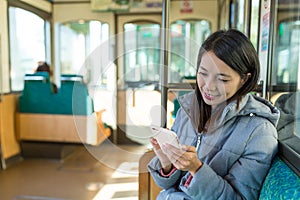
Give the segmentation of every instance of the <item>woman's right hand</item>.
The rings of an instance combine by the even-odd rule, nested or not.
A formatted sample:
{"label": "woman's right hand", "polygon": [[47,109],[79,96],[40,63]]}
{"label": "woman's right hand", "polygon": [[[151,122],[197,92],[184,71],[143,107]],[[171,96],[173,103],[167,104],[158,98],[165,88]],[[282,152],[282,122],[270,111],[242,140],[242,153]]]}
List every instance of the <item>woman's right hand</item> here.
{"label": "woman's right hand", "polygon": [[172,166],[172,164],[170,160],[168,158],[163,152],[160,146],[155,138],[151,138],[150,141],[150,142],[152,145],[155,153],[158,158],[159,159],[162,166],[164,172],[166,173],[171,170]]}

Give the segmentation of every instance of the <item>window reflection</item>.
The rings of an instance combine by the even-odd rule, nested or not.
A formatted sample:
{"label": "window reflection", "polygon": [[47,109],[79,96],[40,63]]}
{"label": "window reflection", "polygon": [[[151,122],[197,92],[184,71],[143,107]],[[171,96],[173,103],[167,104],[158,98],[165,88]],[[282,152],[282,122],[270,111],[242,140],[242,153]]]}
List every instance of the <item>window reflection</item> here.
{"label": "window reflection", "polygon": [[295,20],[284,21],[279,23],[278,32],[278,42],[276,47],[277,59],[275,62],[276,66],[276,72],[277,70],[276,76],[275,83],[280,84],[284,84],[291,83],[296,84],[298,79],[299,54],[300,40],[300,20],[297,19]]}

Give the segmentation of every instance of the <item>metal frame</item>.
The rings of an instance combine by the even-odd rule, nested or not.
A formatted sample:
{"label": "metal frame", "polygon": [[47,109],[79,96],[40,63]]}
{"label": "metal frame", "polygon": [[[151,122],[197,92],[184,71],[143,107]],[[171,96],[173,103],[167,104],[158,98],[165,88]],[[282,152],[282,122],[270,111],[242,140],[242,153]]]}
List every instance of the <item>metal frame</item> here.
{"label": "metal frame", "polygon": [[169,22],[170,4],[170,0],[164,0],[163,3],[162,16],[162,20],[161,49],[161,65],[160,74],[161,80],[160,78],[161,90],[161,103],[163,110],[162,108],[161,115],[161,125],[162,127],[166,127],[167,117],[166,118],[167,103],[168,83],[168,74],[169,54],[169,50],[168,52],[169,46]]}
{"label": "metal frame", "polygon": [[[2,126],[2,112],[0,108],[0,153],[1,165],[1,169],[6,169],[6,163],[3,155],[2,146],[2,142],[1,138],[2,132],[1,134],[2,130],[1,128]],[[2,81],[3,79],[1,78],[0,81],[0,103],[2,103],[3,97],[3,90],[2,85],[3,85]],[[3,77],[2,76],[2,56],[1,47],[0,49],[0,77]],[[0,48],[1,46],[1,36],[0,34]]]}

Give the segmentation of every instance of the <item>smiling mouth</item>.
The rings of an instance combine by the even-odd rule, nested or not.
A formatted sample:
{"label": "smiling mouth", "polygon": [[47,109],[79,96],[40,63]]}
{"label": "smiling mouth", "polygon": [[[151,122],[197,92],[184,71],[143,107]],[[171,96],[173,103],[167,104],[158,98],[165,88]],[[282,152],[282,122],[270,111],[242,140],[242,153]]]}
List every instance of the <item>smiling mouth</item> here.
{"label": "smiling mouth", "polygon": [[213,100],[216,98],[217,98],[218,95],[213,95],[205,92],[203,93],[204,95],[203,96],[208,100],[212,101]]}

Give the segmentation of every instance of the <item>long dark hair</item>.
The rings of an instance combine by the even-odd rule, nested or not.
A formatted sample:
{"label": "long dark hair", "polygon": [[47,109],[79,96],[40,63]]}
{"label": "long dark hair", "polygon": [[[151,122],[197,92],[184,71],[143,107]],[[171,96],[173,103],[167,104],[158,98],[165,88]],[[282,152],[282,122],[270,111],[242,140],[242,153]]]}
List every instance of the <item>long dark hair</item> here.
{"label": "long dark hair", "polygon": [[[259,77],[260,69],[260,65],[257,53],[251,42],[244,34],[239,31],[234,29],[226,30],[220,30],[210,35],[204,42],[201,47],[199,51],[197,62],[197,72],[201,62],[202,56],[207,52],[213,52],[216,56],[230,67],[239,74],[242,79],[246,78],[248,73],[252,74],[243,85],[231,98],[227,100],[227,104],[237,99],[237,106],[243,96],[256,88]],[[211,106],[206,104],[203,99],[198,87],[196,87],[195,92],[199,108],[200,113],[195,114],[199,116],[193,118],[195,124],[198,124],[198,132],[202,132],[205,128],[206,123],[210,120],[212,111]]]}

